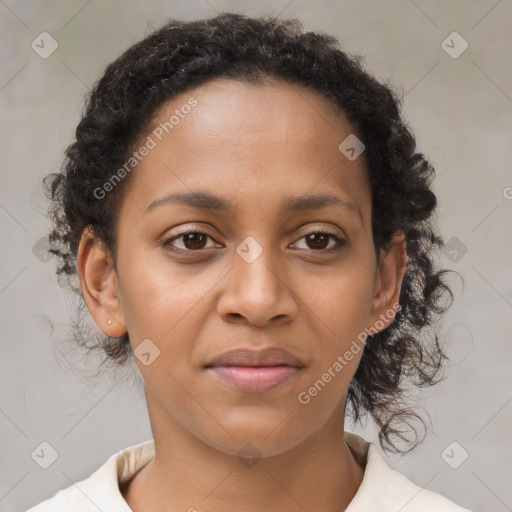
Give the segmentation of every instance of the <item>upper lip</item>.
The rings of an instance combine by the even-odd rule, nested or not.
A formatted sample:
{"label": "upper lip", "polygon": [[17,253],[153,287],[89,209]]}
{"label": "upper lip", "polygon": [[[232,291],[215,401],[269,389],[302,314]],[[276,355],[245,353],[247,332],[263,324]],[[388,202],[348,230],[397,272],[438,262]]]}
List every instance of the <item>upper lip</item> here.
{"label": "upper lip", "polygon": [[289,352],[280,348],[273,347],[261,350],[241,349],[234,349],[223,353],[206,365],[206,367],[221,366],[270,366],[285,365],[299,367],[304,366],[303,362],[298,358]]}

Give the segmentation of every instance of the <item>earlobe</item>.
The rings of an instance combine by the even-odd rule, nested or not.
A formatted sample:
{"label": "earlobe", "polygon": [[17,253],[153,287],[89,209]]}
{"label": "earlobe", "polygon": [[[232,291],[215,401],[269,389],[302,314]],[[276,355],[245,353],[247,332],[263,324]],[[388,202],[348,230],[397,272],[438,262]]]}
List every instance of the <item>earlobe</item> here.
{"label": "earlobe", "polygon": [[114,268],[112,259],[103,242],[98,239],[91,228],[87,227],[82,234],[77,255],[77,269],[83,296],[90,313],[101,330],[109,337],[118,337],[126,333],[126,324],[118,287],[117,274]]}
{"label": "earlobe", "polygon": [[389,326],[393,321],[396,314],[403,278],[407,269],[408,257],[406,253],[406,247],[405,236],[402,232],[396,231],[387,249],[382,249],[380,261],[376,273],[376,278],[372,312],[370,318],[370,324],[368,328],[374,326],[378,320],[380,325],[385,324],[383,328],[377,329],[380,331]]}

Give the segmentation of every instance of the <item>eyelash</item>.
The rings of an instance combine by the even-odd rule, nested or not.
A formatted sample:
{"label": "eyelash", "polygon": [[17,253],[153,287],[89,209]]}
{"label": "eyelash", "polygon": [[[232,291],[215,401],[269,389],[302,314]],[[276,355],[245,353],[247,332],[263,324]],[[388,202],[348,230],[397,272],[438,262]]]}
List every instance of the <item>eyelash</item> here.
{"label": "eyelash", "polygon": [[[313,252],[328,254],[335,252],[348,245],[347,240],[340,238],[332,233],[324,231],[313,231],[302,236],[298,241],[299,241],[313,234],[321,235],[325,235],[335,240],[336,244],[335,246],[328,249],[321,249],[317,250],[313,249],[308,249]],[[202,251],[208,249],[203,249],[193,250],[176,248],[172,246],[171,242],[178,240],[187,235],[194,234],[204,235],[213,240],[215,239],[206,233],[199,231],[188,231],[167,239],[163,242],[163,246],[167,249],[174,252],[191,253],[199,253]],[[309,250],[307,249],[300,249],[303,250]]]}

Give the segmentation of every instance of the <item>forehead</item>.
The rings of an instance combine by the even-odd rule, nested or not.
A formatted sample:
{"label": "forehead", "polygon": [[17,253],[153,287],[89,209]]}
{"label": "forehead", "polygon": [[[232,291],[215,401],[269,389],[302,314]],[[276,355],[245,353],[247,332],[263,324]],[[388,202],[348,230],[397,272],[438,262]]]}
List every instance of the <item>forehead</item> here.
{"label": "forehead", "polygon": [[165,103],[154,116],[148,130],[141,139],[142,143],[149,137],[155,142],[154,148],[138,163],[132,186],[146,207],[167,192],[178,191],[208,190],[235,200],[238,196],[270,205],[274,199],[281,204],[283,195],[303,195],[308,192],[322,193],[339,191],[348,199],[360,203],[368,193],[366,185],[366,165],[363,156],[351,162],[338,149],[339,144],[355,131],[346,116],[319,93],[307,87],[278,80],[262,84],[253,84],[224,79],[217,79],[180,95]]}
{"label": "forehead", "polygon": [[344,113],[333,105],[328,99],[312,88],[276,79],[267,79],[262,85],[221,78],[207,83],[177,97],[163,105],[153,119],[151,129],[170,119],[174,113],[178,113],[192,96],[197,102],[197,106],[179,121],[180,127],[173,128],[174,135],[180,136],[184,139],[188,137],[190,143],[201,144],[201,140],[215,138],[218,144],[265,144],[276,145],[283,142],[308,143],[323,141],[325,145],[336,141],[342,133],[351,133],[355,130],[348,121]]}

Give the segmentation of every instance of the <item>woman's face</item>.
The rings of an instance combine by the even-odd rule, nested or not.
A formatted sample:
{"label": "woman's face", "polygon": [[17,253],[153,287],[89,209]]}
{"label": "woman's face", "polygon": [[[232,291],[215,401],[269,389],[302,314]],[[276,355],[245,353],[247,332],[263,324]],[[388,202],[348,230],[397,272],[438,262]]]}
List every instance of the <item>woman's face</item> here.
{"label": "woman's face", "polygon": [[[402,275],[393,265],[396,258],[388,252],[386,272],[378,270],[371,230],[371,198],[364,155],[350,160],[338,147],[355,129],[317,92],[279,81],[266,85],[253,85],[221,79],[206,84],[169,101],[155,116],[149,132],[141,138],[140,146],[147,145],[124,192],[118,219],[116,266],[98,292],[96,306],[88,299],[89,308],[104,332],[115,337],[127,331],[142,375],[154,434],[176,425],[225,453],[236,453],[249,442],[263,455],[277,454],[297,445],[330,424],[343,427],[346,392],[360,360],[363,335],[397,299]],[[289,360],[246,358],[214,361],[234,348],[257,352],[272,347],[289,352]],[[391,323],[393,315],[386,315],[384,325]],[[272,363],[286,363],[270,369]],[[187,199],[172,196],[182,193]]]}

